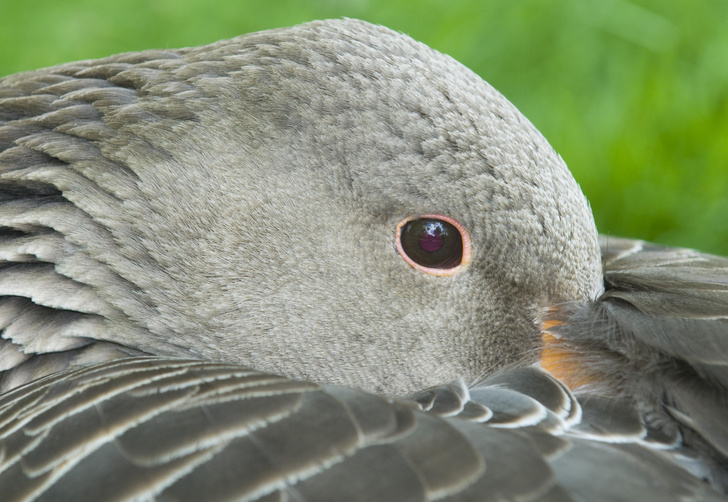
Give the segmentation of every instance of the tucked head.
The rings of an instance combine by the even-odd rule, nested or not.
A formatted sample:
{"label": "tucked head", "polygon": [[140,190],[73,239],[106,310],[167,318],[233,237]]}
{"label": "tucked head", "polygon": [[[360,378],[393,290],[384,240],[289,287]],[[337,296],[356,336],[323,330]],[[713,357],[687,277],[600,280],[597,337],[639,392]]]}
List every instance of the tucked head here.
{"label": "tucked head", "polygon": [[[534,321],[541,309],[560,301],[587,301],[602,288],[597,235],[588,205],[565,165],[537,130],[499,93],[456,61],[391,30],[354,20],[338,20],[257,33],[203,47],[122,55],[17,75],[0,81],[0,88],[16,89],[33,80],[49,98],[5,119],[5,128],[22,129],[0,155],[5,187],[15,182],[37,192],[49,188],[60,191],[55,208],[33,222],[59,238],[59,250],[51,259],[56,275],[79,285],[88,299],[77,293],[47,301],[36,291],[25,295],[49,309],[83,312],[86,320],[63,335],[115,342],[151,353],[201,357],[236,362],[286,375],[386,392],[407,392],[461,377],[469,379],[513,361],[536,357],[540,338]],[[404,221],[423,217],[452,223],[450,230],[468,236],[462,246],[470,258],[434,266],[454,272],[437,275],[405,258],[396,236]],[[434,242],[421,244],[439,249],[444,238],[435,230]],[[23,230],[15,215],[2,225]]]}

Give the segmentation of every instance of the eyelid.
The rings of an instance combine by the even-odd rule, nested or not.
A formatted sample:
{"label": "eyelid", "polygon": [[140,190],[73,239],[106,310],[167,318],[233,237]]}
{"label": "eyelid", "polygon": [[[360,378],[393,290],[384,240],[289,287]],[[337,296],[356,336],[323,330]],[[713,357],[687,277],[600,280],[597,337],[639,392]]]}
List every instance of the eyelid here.
{"label": "eyelid", "polygon": [[[458,272],[469,263],[471,256],[471,240],[467,231],[462,224],[450,217],[438,214],[424,214],[405,218],[397,224],[395,234],[395,244],[398,252],[403,259],[412,267],[426,274],[444,277],[453,275]],[[445,269],[441,268],[434,268],[422,266],[410,258],[403,248],[401,241],[401,235],[402,229],[408,222],[419,219],[426,219],[426,218],[442,220],[452,225],[459,231],[462,241],[463,249],[461,263],[454,267]]]}

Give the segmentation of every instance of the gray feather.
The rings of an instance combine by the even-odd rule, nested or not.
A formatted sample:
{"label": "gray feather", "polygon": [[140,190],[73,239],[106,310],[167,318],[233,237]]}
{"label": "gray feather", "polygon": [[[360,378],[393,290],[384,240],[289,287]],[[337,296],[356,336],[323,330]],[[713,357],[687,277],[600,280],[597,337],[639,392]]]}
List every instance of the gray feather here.
{"label": "gray feather", "polygon": [[[203,494],[206,500],[242,499],[259,500],[278,492],[299,500],[591,500],[612,500],[637,494],[651,499],[659,494],[669,500],[723,500],[706,485],[666,459],[638,445],[618,445],[583,439],[577,430],[557,438],[536,428],[508,429],[413,410],[411,405],[340,387],[324,387],[249,370],[237,366],[159,358],[137,358],[70,370],[3,394],[0,398],[0,441],[4,460],[0,467],[0,485],[13,488],[3,492],[5,500],[20,500],[28,494],[43,500],[167,499],[196,500]],[[623,483],[594,483],[593,466],[631,479],[627,490]],[[611,413],[599,419],[605,427],[610,427]]]}
{"label": "gray feather", "polygon": [[[202,47],[129,53],[0,78],[0,490],[3,500],[104,500],[417,501],[723,500],[728,483],[728,259],[615,238],[599,241],[587,202],[565,165],[536,129],[500,94],[455,61],[388,29],[341,19],[252,34]],[[472,256],[455,274],[439,277],[410,266],[397,251],[394,231],[404,219],[438,213],[467,229]],[[536,368],[551,349],[555,376]]]}
{"label": "gray feather", "polygon": [[640,242],[610,238],[603,240],[606,292],[592,304],[564,305],[554,317],[564,323],[551,330],[565,343],[571,345],[577,364],[585,367],[607,392],[628,397],[636,402],[653,437],[664,436],[659,442],[674,443],[677,439],[676,422],[682,426],[685,444],[706,454],[716,464],[711,475],[717,483],[725,483],[724,467],[728,451],[728,382],[725,368],[728,361],[728,324],[724,316],[728,302],[728,260],[688,250],[661,247]]}

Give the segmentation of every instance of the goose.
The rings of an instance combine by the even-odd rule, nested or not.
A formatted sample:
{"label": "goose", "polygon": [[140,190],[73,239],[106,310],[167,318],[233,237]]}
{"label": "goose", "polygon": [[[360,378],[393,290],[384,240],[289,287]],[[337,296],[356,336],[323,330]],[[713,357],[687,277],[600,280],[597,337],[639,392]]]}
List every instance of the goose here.
{"label": "goose", "polygon": [[728,500],[728,260],[694,251],[598,235],[588,203],[562,159],[524,116],[497,91],[460,63],[402,34],[358,20],[343,18],[254,33],[200,47],[125,53],[0,78],[0,487],[1,500],[487,501]]}

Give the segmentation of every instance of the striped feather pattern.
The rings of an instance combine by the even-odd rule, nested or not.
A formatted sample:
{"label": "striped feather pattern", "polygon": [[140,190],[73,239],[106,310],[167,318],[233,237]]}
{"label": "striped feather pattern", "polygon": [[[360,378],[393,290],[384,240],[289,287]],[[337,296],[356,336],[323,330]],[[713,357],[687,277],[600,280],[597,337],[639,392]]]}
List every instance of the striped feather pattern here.
{"label": "striped feather pattern", "polygon": [[[233,366],[190,360],[145,357],[127,359],[70,370],[34,381],[0,396],[0,480],[4,500],[298,500],[302,501],[349,500],[613,500],[626,490],[622,483],[598,482],[600,469],[630,479],[629,494],[655,500],[724,500],[710,488],[671,461],[669,456],[644,446],[646,431],[637,412],[623,404],[583,398],[584,406],[557,380],[535,367],[502,372],[470,389],[458,382],[405,399],[392,400],[348,388],[316,385]],[[528,395],[543,396],[543,402]]]}

